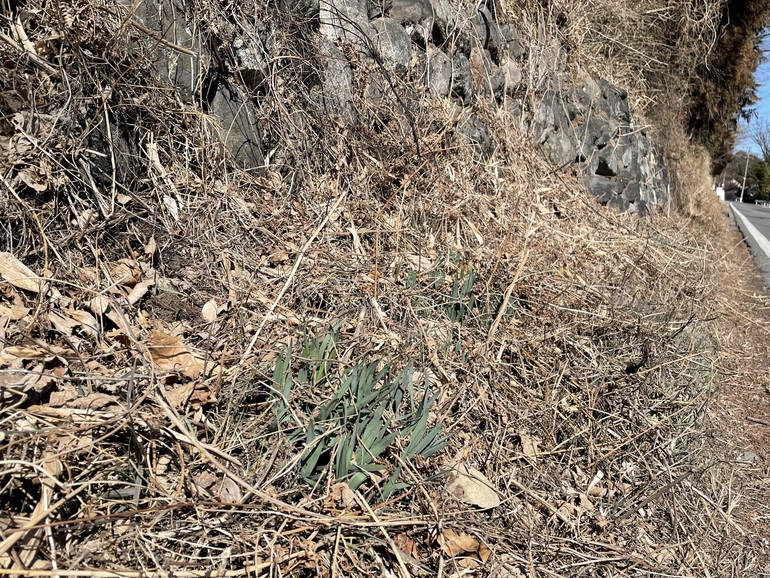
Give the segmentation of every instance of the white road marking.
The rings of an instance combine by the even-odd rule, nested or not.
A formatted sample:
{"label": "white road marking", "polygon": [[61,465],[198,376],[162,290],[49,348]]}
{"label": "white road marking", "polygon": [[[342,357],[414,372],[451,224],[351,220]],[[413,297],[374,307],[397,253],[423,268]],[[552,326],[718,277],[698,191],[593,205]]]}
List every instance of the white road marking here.
{"label": "white road marking", "polygon": [[748,232],[752,235],[759,246],[770,260],[770,241],[754,226],[748,220],[742,213],[731,204],[730,207],[734,212],[743,222]]}

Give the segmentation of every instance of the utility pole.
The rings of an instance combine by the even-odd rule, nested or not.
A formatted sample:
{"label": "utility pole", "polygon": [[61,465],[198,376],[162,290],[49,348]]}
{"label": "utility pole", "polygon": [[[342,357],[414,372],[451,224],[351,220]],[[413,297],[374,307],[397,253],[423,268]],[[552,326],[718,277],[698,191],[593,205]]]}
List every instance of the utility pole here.
{"label": "utility pole", "polygon": [[745,187],[747,172],[749,160],[749,154],[747,151],[746,156],[746,162],[743,180],[742,190],[741,192],[740,203],[744,203],[743,202]]}

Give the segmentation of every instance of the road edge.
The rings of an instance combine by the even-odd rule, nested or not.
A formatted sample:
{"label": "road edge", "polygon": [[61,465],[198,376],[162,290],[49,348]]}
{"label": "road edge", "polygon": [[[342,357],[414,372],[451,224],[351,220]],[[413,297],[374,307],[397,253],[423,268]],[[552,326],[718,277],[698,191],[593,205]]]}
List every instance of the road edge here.
{"label": "road edge", "polygon": [[756,265],[760,271],[766,289],[770,290],[770,241],[747,219],[743,213],[731,203],[729,205],[731,218],[736,224],[748,247]]}

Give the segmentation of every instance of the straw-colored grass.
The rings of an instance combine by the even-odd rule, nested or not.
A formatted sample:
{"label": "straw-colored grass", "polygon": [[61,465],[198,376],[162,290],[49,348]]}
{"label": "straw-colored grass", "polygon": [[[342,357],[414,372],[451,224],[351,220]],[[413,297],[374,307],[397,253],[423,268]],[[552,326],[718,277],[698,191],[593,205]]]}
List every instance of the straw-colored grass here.
{"label": "straw-colored grass", "polygon": [[[356,63],[358,126],[301,113],[309,106],[299,78],[320,63],[288,39],[303,34],[303,24],[276,19],[282,50],[269,83],[280,90],[260,100],[260,125],[276,142],[271,164],[257,179],[236,169],[216,145],[215,122],[151,80],[141,54],[130,62],[123,35],[152,44],[140,31],[86,4],[67,44],[49,38],[60,24],[55,11],[35,13],[30,38],[58,46],[58,76],[36,62],[0,72],[4,90],[23,80],[36,109],[22,102],[16,116],[4,121],[2,200],[6,216],[2,247],[31,270],[32,279],[0,285],[0,457],[0,573],[24,576],[413,576],[746,575],[756,569],[755,536],[742,528],[734,493],[723,491],[731,470],[716,467],[702,445],[702,419],[715,388],[716,248],[704,233],[722,224],[705,198],[705,165],[685,157],[681,174],[687,210],[642,220],[597,206],[572,173],[551,167],[508,112],[476,104],[499,146],[485,159],[456,132],[456,117],[446,104],[421,95],[417,78],[393,79],[380,104],[365,99],[362,78],[386,74],[368,62]],[[411,455],[404,435],[375,457],[381,467],[353,491],[326,472],[312,486],[298,474],[307,447],[294,434],[298,424],[308,424],[352,369],[369,362],[416,370],[413,401],[427,390],[438,393],[425,427],[439,426],[449,445],[433,456]],[[452,471],[480,470],[500,504],[483,512],[449,491]],[[286,353],[295,371],[321,362],[331,378],[295,380],[291,389],[275,388],[275,366]],[[307,335],[321,339],[337,331],[333,355],[305,358],[299,346]],[[88,138],[108,125],[131,144],[127,154]],[[422,104],[420,117],[404,112],[400,91],[413,88]],[[382,485],[396,470],[405,488],[383,500]],[[208,5],[208,25],[221,25],[226,15]],[[0,43],[6,62],[20,59],[13,46]],[[525,95],[535,101],[541,85],[531,84]]]}

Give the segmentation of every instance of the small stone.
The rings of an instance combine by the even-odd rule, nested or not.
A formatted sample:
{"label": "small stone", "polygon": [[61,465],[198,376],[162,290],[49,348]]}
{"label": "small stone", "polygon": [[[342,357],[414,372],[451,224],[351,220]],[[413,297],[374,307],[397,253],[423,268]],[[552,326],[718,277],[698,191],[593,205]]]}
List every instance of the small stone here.
{"label": "small stone", "polygon": [[645,200],[640,199],[633,203],[633,208],[636,212],[638,217],[648,217],[651,213],[650,208]]}
{"label": "small stone", "polygon": [[209,108],[209,113],[216,118],[220,129],[220,138],[240,166],[247,170],[261,171],[264,167],[264,161],[259,134],[256,128],[256,116],[247,99],[233,86],[221,84]]}
{"label": "small stone", "polygon": [[756,463],[760,461],[761,460],[760,456],[755,453],[750,451],[747,451],[742,454],[742,461],[750,463]]}
{"label": "small stone", "polygon": [[512,24],[503,24],[500,28],[500,32],[503,40],[506,44],[509,52],[514,58],[519,58],[524,55],[526,49],[520,40],[520,35],[517,29]]}
{"label": "small stone", "polygon": [[392,5],[387,15],[401,24],[417,24],[422,23],[427,20],[432,20],[433,16],[433,9],[429,0],[392,0]]}
{"label": "small stone", "polygon": [[320,26],[319,30],[322,36],[331,41],[339,40],[360,47],[365,47],[367,39],[374,37],[374,31],[369,23],[367,0],[325,0],[320,2],[319,15]]}
{"label": "small stone", "polygon": [[625,212],[629,207],[629,202],[624,198],[620,195],[615,194],[610,199],[607,204],[608,207],[616,209],[619,212]]}
{"label": "small stone", "polygon": [[610,116],[616,119],[627,123],[631,121],[630,109],[627,98],[628,94],[626,91],[612,85],[604,79],[599,79],[598,84],[602,92],[603,100],[603,108]]}
{"label": "small stone", "polygon": [[567,132],[558,126],[551,128],[543,145],[547,153],[549,158],[554,165],[561,167],[574,161],[577,156],[577,152]]}
{"label": "small stone", "polygon": [[195,102],[201,91],[201,81],[213,66],[213,59],[207,44],[201,37],[199,27],[193,26],[187,21],[185,3],[181,0],[147,0],[138,4],[133,17],[153,32],[156,37],[161,37],[179,46],[195,51],[198,57],[179,54],[153,40],[146,46],[152,51],[144,56],[152,69],[154,75],[160,82],[169,83],[175,86],[181,99],[185,102]]}
{"label": "small stone", "polygon": [[238,64],[237,72],[246,87],[251,90],[255,90],[261,87],[269,74],[269,66],[270,58],[269,51],[273,41],[272,32],[266,24],[259,22],[250,30],[236,36],[232,43],[232,50]]}
{"label": "small stone", "polygon": [[325,65],[325,74],[323,80],[321,100],[320,104],[325,112],[338,115],[346,124],[354,124],[357,120],[357,112],[353,99],[353,78],[351,66],[344,54],[340,51],[334,43],[322,39],[318,47],[318,51]]}

